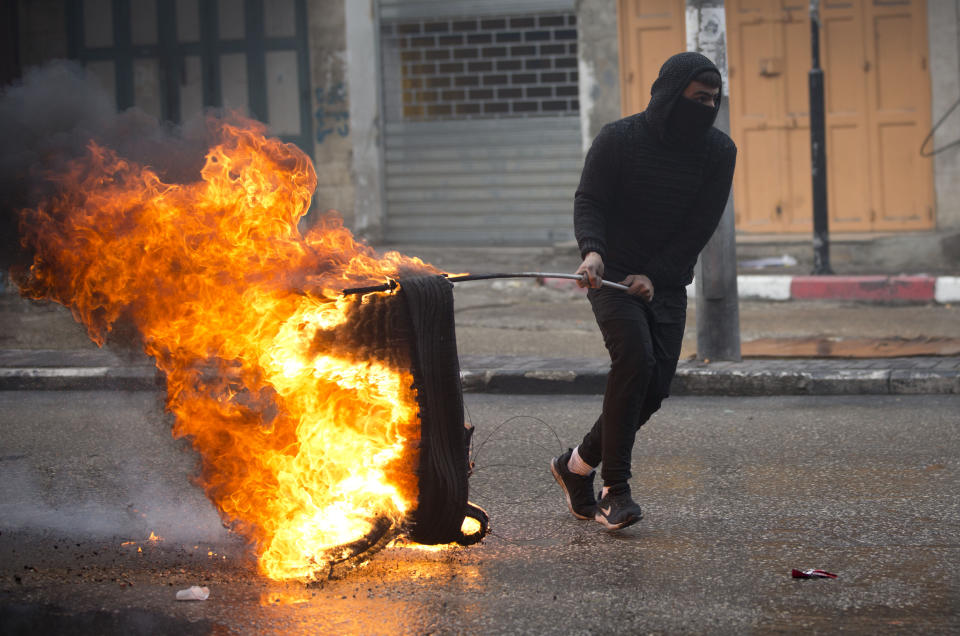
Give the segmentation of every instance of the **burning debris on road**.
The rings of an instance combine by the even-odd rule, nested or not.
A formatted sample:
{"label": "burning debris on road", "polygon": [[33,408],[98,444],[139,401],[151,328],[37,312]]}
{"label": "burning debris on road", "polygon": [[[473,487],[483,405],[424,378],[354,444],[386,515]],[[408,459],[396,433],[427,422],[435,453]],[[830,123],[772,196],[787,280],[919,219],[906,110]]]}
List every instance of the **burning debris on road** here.
{"label": "burning debris on road", "polygon": [[[16,198],[20,244],[29,258],[12,273],[24,297],[53,300],[68,307],[100,346],[120,327],[132,331],[167,379],[167,409],[175,415],[174,436],[188,438],[201,457],[200,483],[228,526],[248,539],[257,553],[260,572],[273,579],[310,579],[323,576],[334,563],[363,556],[401,532],[425,544],[478,541],[486,531],[486,514],[467,503],[467,431],[464,427],[449,283],[424,262],[392,252],[382,256],[355,240],[335,216],[329,214],[303,235],[297,225],[309,208],[317,180],[309,158],[295,146],[268,137],[262,124],[231,116],[205,120],[202,137],[209,141],[199,173],[190,178],[154,167],[149,151],[137,161],[114,148],[104,125],[92,129],[71,157],[37,154],[24,177],[41,185]],[[387,279],[400,280],[399,291],[344,297],[342,289]],[[7,90],[0,112],[30,108],[29,86]],[[73,140],[84,137],[85,128],[76,126],[68,132]],[[168,156],[155,165],[177,166]],[[16,173],[4,165],[4,179]]]}

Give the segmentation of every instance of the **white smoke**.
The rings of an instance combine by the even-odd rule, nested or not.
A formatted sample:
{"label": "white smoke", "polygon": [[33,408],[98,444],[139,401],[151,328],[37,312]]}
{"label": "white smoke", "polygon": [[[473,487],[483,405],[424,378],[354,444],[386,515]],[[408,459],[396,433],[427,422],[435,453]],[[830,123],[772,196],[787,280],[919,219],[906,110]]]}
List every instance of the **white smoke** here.
{"label": "white smoke", "polygon": [[[0,397],[0,528],[9,530],[40,529],[77,535],[146,537],[151,531],[171,539],[196,540],[223,540],[226,534],[212,505],[189,479],[197,464],[197,455],[171,437],[169,416],[151,393],[66,393],[55,391],[34,399],[42,403],[34,414],[15,402],[17,393]],[[113,101],[94,78],[73,62],[57,61],[27,71],[21,81],[0,90],[0,270],[31,263],[31,254],[18,243],[19,211],[36,205],[57,192],[57,179],[70,161],[84,156],[91,140],[116,151],[122,156],[153,168],[166,182],[196,181],[213,138],[204,116],[180,126],[161,122],[137,109],[117,112]],[[121,323],[110,338],[111,347],[140,351],[136,334],[125,334]],[[109,402],[99,407],[90,400]]]}

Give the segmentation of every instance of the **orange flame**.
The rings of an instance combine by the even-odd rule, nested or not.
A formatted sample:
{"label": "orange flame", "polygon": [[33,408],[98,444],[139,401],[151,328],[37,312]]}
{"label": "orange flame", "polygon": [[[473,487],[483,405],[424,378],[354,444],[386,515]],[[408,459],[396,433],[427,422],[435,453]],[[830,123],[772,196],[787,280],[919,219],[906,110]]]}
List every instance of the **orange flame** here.
{"label": "orange flame", "polygon": [[326,218],[304,236],[297,229],[298,220],[307,212],[317,179],[311,163],[297,147],[267,138],[260,124],[216,122],[220,142],[209,150],[198,182],[167,184],[155,173],[91,141],[88,155],[57,178],[62,189],[57,197],[22,213],[23,243],[36,254],[32,268],[19,279],[23,296],[52,299],[69,307],[100,346],[120,319],[130,320],[167,379],[167,408],[175,414],[174,437],[188,437],[203,459],[201,483],[227,524],[250,539],[258,554],[260,571],[273,579],[308,579],[336,558],[335,548],[365,536],[382,517],[399,524],[416,502],[417,405],[409,371],[352,351],[329,334],[349,321],[363,299],[338,296],[343,287],[381,282],[404,268],[437,271],[419,261],[390,252],[382,258],[352,237],[336,218]]}

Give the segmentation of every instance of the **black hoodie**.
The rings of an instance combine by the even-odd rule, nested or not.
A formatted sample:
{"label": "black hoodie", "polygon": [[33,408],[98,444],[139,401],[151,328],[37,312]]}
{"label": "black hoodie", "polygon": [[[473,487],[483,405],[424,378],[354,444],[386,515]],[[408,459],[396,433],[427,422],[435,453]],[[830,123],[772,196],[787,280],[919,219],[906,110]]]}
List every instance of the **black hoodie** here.
{"label": "black hoodie", "polygon": [[656,293],[684,287],[692,281],[694,266],[699,253],[713,233],[723,212],[731,186],[736,157],[736,146],[727,135],[712,127],[694,139],[679,140],[667,124],[674,106],[691,80],[704,71],[718,69],[709,59],[699,54],[687,52],[676,55],[665,62],[651,89],[651,99],[645,111],[606,125],[595,139],[586,158],[574,205],[575,232],[582,257],[593,250],[603,257],[606,279],[618,281],[631,274],[645,274],[651,279]]}

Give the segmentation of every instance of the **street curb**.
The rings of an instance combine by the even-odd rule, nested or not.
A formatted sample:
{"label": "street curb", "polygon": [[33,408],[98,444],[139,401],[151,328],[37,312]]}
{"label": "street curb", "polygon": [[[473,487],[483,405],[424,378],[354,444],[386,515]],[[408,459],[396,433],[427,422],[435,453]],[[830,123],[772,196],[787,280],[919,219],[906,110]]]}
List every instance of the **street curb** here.
{"label": "street curb", "polygon": [[[841,369],[809,370],[762,369],[732,366],[720,370],[680,364],[669,393],[675,396],[709,396],[830,395],[881,395],[960,394],[960,370]],[[606,379],[606,372],[553,372],[552,376],[542,371],[534,372],[506,368],[462,372],[464,392],[477,393],[603,395]]]}
{"label": "street curb", "polygon": [[150,358],[144,354],[97,349],[68,350],[42,349],[38,350],[0,350],[0,390],[155,390],[164,386],[164,376],[155,366]]}
{"label": "street curb", "polygon": [[[685,360],[680,362],[671,389],[672,395],[715,395],[738,396],[787,395],[893,395],[960,394],[960,357],[933,357],[860,359],[750,359],[739,362],[704,362]],[[0,351],[0,391],[139,390],[164,391],[164,375],[154,367],[141,360],[127,361],[104,352]],[[464,355],[460,359],[463,392],[471,393],[603,395],[610,361],[598,358],[542,358],[530,356],[492,356]]]}
{"label": "street curb", "polygon": [[558,370],[554,371],[511,369],[461,370],[462,388],[465,393],[542,394],[594,395],[603,394],[606,380],[606,372],[580,372],[569,370]]}
{"label": "street curb", "polygon": [[0,391],[35,390],[113,390],[130,391],[163,389],[164,385],[163,375],[153,366],[137,366],[135,367],[89,367],[27,368],[20,367],[0,368]]}
{"label": "street curb", "polygon": [[[768,300],[777,301],[800,300],[841,300],[857,302],[888,303],[912,303],[919,304],[933,302],[943,304],[960,302],[960,277],[916,275],[885,276],[801,276],[772,274],[768,275],[737,275],[738,298],[745,300]],[[541,284],[551,288],[563,290],[580,290],[575,281],[563,279],[542,279]],[[688,297],[696,298],[696,285],[692,282],[687,288]]]}
{"label": "street curb", "polygon": [[935,299],[935,278],[924,276],[857,276],[794,276],[791,281],[791,299],[820,299],[889,302],[899,301],[904,302],[929,302]]}
{"label": "street curb", "polygon": [[960,394],[960,373],[953,371],[862,370],[846,369],[815,371],[789,371],[783,370],[731,372],[717,372],[709,370],[687,368],[679,370],[670,391],[676,395],[722,395],[745,396],[778,395],[888,395],[911,394]]}

